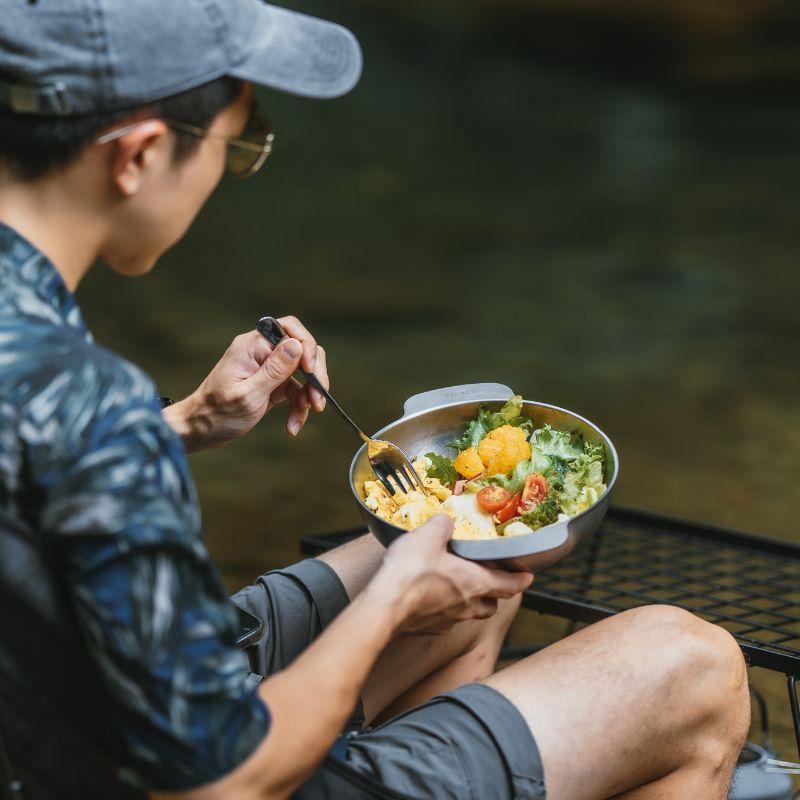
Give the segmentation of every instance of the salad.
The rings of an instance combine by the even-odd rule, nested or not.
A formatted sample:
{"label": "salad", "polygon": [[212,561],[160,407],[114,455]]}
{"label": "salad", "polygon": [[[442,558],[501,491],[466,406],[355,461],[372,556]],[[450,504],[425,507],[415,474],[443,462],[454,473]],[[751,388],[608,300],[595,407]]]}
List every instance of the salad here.
{"label": "salad", "polygon": [[605,452],[602,444],[585,441],[580,434],[557,430],[548,425],[537,428],[531,419],[522,415],[523,397],[515,395],[496,413],[481,407],[477,416],[449,445],[451,455],[428,453],[416,459],[412,465],[429,490],[429,496],[417,491],[405,493],[397,486],[394,496],[377,480],[365,481],[366,506],[383,519],[406,530],[417,527],[439,512],[448,513],[454,520],[454,539],[483,539],[527,534],[558,521],[568,519],[591,507],[605,492]]}

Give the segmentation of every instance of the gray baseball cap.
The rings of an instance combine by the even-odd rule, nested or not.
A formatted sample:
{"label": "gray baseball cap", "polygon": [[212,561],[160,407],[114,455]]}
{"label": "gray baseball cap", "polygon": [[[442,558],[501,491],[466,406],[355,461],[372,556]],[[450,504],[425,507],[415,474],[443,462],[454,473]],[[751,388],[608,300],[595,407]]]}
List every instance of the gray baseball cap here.
{"label": "gray baseball cap", "polygon": [[259,0],[25,0],[0,0],[0,104],[18,113],[59,115],[64,116],[131,108],[185,91],[226,75],[298,95],[315,98],[331,98],[345,94],[357,84],[363,67],[360,46],[352,33],[339,25],[269,5]]}

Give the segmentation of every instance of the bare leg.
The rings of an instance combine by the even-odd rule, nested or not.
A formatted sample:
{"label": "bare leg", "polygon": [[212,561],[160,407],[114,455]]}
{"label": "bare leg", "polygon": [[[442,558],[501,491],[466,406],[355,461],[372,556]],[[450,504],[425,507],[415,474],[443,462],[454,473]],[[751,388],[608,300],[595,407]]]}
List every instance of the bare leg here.
{"label": "bare leg", "polygon": [[[482,680],[493,672],[502,643],[519,606],[520,598],[498,602],[498,612],[492,618],[459,623],[446,635],[424,636],[405,636],[395,639],[382,655],[372,672],[362,693],[362,698],[367,721],[371,723],[382,721],[424,702],[434,696],[466,683]],[[319,557],[336,571],[352,599],[363,589],[380,566],[385,549],[370,535],[328,552]]]}
{"label": "bare leg", "polygon": [[525,716],[540,748],[550,800],[688,800],[725,800],[736,759],[747,732],[750,712],[745,664],[737,644],[726,632],[674,607],[652,606],[629,611],[589,627],[484,681],[506,695]]}
{"label": "bare leg", "polygon": [[326,563],[336,572],[343,584],[351,601],[363,590],[375,574],[380,566],[387,550],[373,535],[369,534],[320,555],[318,559]]}
{"label": "bare leg", "polygon": [[486,620],[475,620],[457,624],[448,634],[433,636],[406,636],[395,639],[382,654],[365,685],[362,696],[367,722],[379,723],[420,704],[439,694],[446,692],[466,683],[481,681],[493,673],[504,638],[519,607],[520,597],[499,602],[497,614]]}

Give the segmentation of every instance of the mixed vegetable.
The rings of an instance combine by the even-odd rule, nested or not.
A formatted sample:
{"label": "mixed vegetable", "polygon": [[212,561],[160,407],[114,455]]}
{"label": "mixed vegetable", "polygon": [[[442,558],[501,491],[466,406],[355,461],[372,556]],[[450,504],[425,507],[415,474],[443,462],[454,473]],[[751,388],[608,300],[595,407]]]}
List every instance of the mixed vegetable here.
{"label": "mixed vegetable", "polygon": [[587,442],[578,434],[554,429],[548,425],[536,428],[533,421],[522,414],[523,398],[514,395],[497,413],[481,408],[477,416],[449,446],[456,454],[454,458],[430,452],[413,463],[431,493],[429,497],[418,492],[389,494],[378,481],[366,481],[367,505],[381,517],[404,528],[415,527],[437,512],[449,513],[454,519],[454,538],[485,538],[520,535],[581,513],[595,503],[606,490],[604,482],[605,456],[603,444]]}

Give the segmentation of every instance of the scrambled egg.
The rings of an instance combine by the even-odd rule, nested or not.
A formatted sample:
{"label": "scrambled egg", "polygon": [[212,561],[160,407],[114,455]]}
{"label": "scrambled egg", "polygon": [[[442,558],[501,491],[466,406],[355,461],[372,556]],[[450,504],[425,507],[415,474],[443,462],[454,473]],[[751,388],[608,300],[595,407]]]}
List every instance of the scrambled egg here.
{"label": "scrambled egg", "polygon": [[427,497],[416,491],[406,493],[399,491],[392,497],[378,480],[365,481],[366,506],[383,519],[406,530],[416,528],[438,513],[446,513],[454,519],[453,539],[477,539],[496,538],[497,534],[491,515],[481,509],[474,494],[455,495],[437,479],[427,477],[427,470],[431,463],[425,456],[413,461],[413,467],[432,495]]}
{"label": "scrambled egg", "polygon": [[532,451],[525,430],[511,425],[504,425],[488,433],[481,441],[478,446],[478,453],[488,475],[492,475],[511,472],[520,460],[530,460]]}

